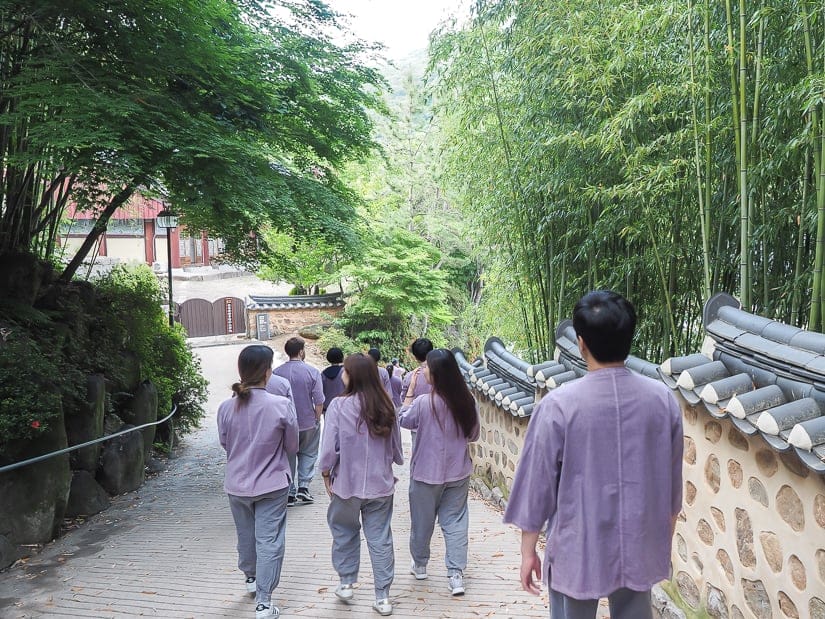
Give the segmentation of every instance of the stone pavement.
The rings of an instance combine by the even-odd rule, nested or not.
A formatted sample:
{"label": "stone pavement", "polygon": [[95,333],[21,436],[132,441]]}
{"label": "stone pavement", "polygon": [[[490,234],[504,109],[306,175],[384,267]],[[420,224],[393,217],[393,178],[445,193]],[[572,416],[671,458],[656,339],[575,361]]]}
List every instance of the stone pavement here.
{"label": "stone pavement", "polygon": [[[212,386],[203,428],[186,439],[178,457],[168,462],[166,472],[148,481],[139,491],[115,498],[111,508],[48,546],[39,554],[0,575],[0,618],[69,617],[103,618],[139,616],[173,618],[254,617],[254,602],[245,592],[242,576],[236,567],[235,531],[222,486],[224,455],[216,439],[215,412],[217,404],[225,398],[236,375],[235,362],[243,344],[199,349],[204,371]],[[548,617],[547,601],[521,591],[518,582],[518,532],[501,523],[501,513],[476,498],[471,500],[470,562],[466,574],[467,594],[462,598],[452,598],[447,591],[440,531],[434,535],[429,580],[417,582],[408,572],[408,470],[399,466],[393,527],[396,551],[396,579],[391,591],[395,618]],[[378,617],[372,610],[371,571],[365,544],[362,549],[360,588],[356,590],[356,603],[345,607],[332,595],[337,579],[330,562],[330,535],[325,518],[327,499],[318,478],[311,489],[318,500],[315,505],[294,507],[288,513],[286,557],[280,585],[272,595],[285,617]],[[409,434],[404,435],[409,455]]]}

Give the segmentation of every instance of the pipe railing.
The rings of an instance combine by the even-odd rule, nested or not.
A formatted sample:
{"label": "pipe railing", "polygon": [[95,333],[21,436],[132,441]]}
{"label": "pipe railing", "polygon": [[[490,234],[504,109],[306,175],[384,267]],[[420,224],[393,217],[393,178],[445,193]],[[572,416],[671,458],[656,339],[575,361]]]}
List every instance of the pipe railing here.
{"label": "pipe railing", "polygon": [[170,413],[162,419],[119,431],[96,439],[31,458],[8,465],[0,467],[0,474],[14,470],[49,459],[56,456],[66,454],[98,443],[103,442],[128,433],[163,423],[170,419],[177,412],[177,405],[175,405]]}

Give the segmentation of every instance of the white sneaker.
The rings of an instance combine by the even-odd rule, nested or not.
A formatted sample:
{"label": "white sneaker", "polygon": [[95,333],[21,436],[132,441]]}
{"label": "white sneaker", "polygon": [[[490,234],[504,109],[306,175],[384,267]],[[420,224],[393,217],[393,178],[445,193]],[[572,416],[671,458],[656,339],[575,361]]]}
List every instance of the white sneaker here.
{"label": "white sneaker", "polygon": [[464,595],[465,591],[463,576],[462,572],[456,572],[448,577],[448,588],[450,589],[451,595],[455,596],[459,596]]}
{"label": "white sneaker", "polygon": [[268,605],[263,603],[258,603],[255,610],[255,615],[256,619],[263,619],[272,618],[277,619],[280,615],[280,611],[278,607],[274,605],[271,601]]}
{"label": "white sneaker", "polygon": [[256,577],[252,576],[253,577],[246,577],[245,584],[247,592],[251,594],[256,594]]}
{"label": "white sneaker", "polygon": [[382,616],[387,616],[391,615],[393,611],[393,607],[388,598],[376,600],[373,605],[373,609],[377,612]]}
{"label": "white sneaker", "polygon": [[422,580],[427,579],[427,570],[426,566],[417,566],[414,560],[411,563],[410,573],[415,576],[416,580]]}
{"label": "white sneaker", "polygon": [[352,584],[339,584],[336,588],[334,592],[337,598],[343,602],[348,603],[353,600],[354,593]]}

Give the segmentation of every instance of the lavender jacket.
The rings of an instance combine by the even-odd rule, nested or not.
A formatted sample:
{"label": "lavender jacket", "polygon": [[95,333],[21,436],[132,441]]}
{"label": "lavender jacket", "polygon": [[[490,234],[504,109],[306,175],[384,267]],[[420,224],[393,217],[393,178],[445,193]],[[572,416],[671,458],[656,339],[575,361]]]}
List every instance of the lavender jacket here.
{"label": "lavender jacket", "polygon": [[263,388],[253,388],[246,402],[232,397],[219,405],[217,416],[219,440],[227,455],[224,489],[229,494],[246,497],[254,497],[288,487],[290,483],[290,468],[287,457],[298,451],[298,430],[294,406],[288,398],[267,393]]}
{"label": "lavender jacket", "polygon": [[320,371],[300,359],[294,359],[286,362],[274,370],[273,374],[287,379],[291,386],[293,399],[298,419],[299,430],[304,431],[315,427],[317,422],[315,410],[315,405],[322,405],[324,401],[324,396]]}
{"label": "lavender jacket", "polygon": [[358,395],[336,397],[327,408],[319,462],[320,471],[331,471],[333,493],[343,499],[353,498],[370,499],[393,495],[396,480],[393,474],[392,464],[404,464],[399,426],[395,424],[389,437],[372,437],[361,417],[361,403]]}
{"label": "lavender jacket", "polygon": [[430,393],[432,391],[432,387],[427,381],[424,375],[423,365],[420,366],[405,374],[402,382],[401,401],[404,401],[408,394],[409,388],[413,375],[417,373],[416,384],[412,396],[416,398],[421,395]]}
{"label": "lavender jacket", "polygon": [[289,381],[286,379],[273,373],[266,385],[266,391],[272,394],[284,396],[291,400],[293,399],[291,387]]}
{"label": "lavender jacket", "polygon": [[404,428],[417,431],[417,437],[413,449],[410,465],[410,472],[412,479],[421,482],[438,485],[466,478],[472,473],[472,462],[469,454],[468,443],[477,440],[479,435],[479,424],[477,412],[475,425],[469,437],[465,437],[462,430],[456,423],[446,403],[438,394],[426,394],[416,398],[410,406],[400,409],[400,425]]}
{"label": "lavender jacket", "polygon": [[544,578],[552,589],[577,599],[594,599],[604,597],[621,587],[644,592],[669,575],[671,551],[671,524],[682,506],[682,466],[683,444],[682,417],[676,400],[667,386],[621,367],[598,369],[544,396],[532,415],[504,519],[525,531],[537,532],[548,522]]}

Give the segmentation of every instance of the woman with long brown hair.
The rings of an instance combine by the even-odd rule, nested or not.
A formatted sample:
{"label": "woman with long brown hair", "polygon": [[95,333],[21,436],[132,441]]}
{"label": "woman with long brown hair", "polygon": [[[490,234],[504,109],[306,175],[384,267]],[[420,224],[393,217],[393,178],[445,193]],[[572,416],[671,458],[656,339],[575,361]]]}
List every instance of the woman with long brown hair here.
{"label": "woman with long brown hair", "polygon": [[431,393],[420,395],[414,399],[409,391],[400,411],[401,426],[417,432],[410,463],[410,480],[409,495],[411,522],[410,549],[412,557],[411,573],[419,580],[427,579],[427,566],[430,556],[430,543],[437,516],[445,541],[445,558],[449,589],[452,595],[463,595],[465,591],[463,575],[467,562],[469,517],[467,505],[469,478],[473,468],[467,444],[478,439],[480,427],[475,401],[467,388],[452,351],[436,348],[427,354],[423,374],[432,387]]}
{"label": "woman with long brown hair", "polygon": [[266,392],[266,385],[272,373],[273,350],[264,344],[244,347],[238,358],[239,381],[232,385],[234,396],[220,404],[217,415],[219,440],[227,455],[225,486],[237,532],[238,567],[245,575],[247,592],[256,594],[256,619],[279,617],[280,611],[271,600],[272,592],[278,584],[284,555],[287,497],[291,479],[288,457],[298,450],[298,429],[296,413],[291,399]]}
{"label": "woman with long brown hair", "polygon": [[374,575],[375,601],[372,608],[385,617],[393,612],[388,593],[394,577],[394,554],[391,525],[395,480],[392,464],[403,464],[400,432],[393,405],[379,378],[377,365],[369,356],[358,353],[345,358],[342,376],[345,386],[344,394],[332,400],[327,410],[320,457],[321,473],[331,500],[326,517],[333,537],[332,562],[341,580],[334,594],[346,604],[353,600],[353,585],[357,580],[360,564],[360,530],[362,526],[367,542]]}

